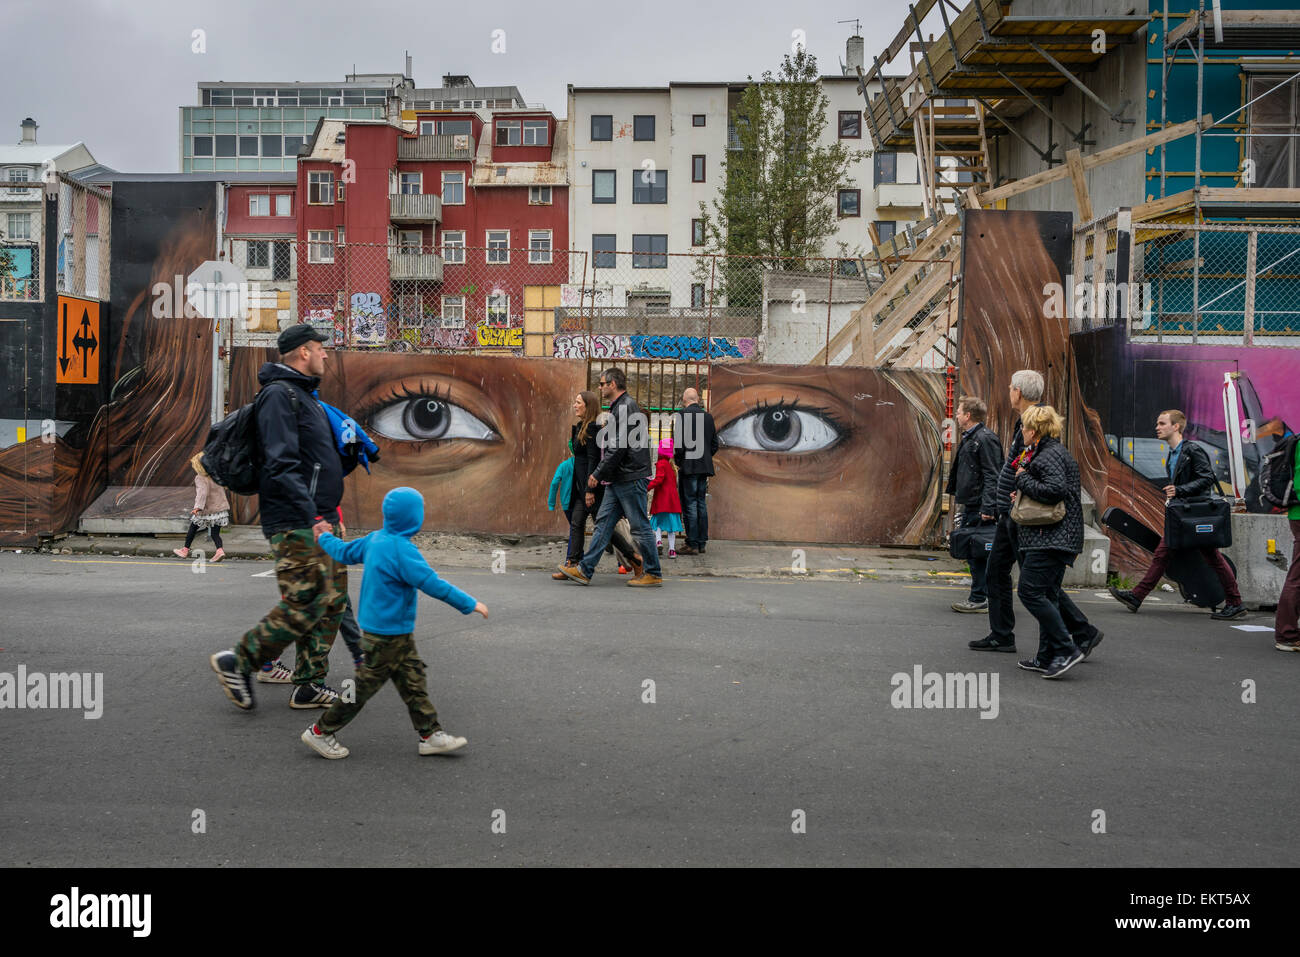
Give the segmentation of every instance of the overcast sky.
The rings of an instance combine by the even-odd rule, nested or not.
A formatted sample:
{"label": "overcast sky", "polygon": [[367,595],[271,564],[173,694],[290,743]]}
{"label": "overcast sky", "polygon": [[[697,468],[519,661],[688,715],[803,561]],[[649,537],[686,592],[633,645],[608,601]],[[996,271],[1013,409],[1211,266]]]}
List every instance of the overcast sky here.
{"label": "overcast sky", "polygon": [[[196,104],[198,81],[342,81],[348,72],[401,73],[409,51],[417,86],[435,87],[444,73],[467,74],[479,85],[516,85],[529,103],[542,103],[561,118],[566,112],[566,85],[664,85],[671,81],[736,80],[777,68],[799,28],[822,73],[838,73],[852,25],[837,20],[861,19],[868,64],[892,39],[906,18],[907,0],[698,0],[527,2],[456,3],[403,0],[203,0],[4,0],[0,47],[0,142],[17,143],[23,117],[36,119],[42,144],[85,142],[99,163],[127,172],[178,172],[179,106]],[[191,52],[195,29],[206,31],[206,53]],[[505,30],[505,54],[492,53],[492,33]]]}

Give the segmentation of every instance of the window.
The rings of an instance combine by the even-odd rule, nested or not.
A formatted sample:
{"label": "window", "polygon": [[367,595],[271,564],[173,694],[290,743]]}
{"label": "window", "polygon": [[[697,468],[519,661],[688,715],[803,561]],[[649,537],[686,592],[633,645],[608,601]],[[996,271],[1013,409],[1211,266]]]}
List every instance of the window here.
{"label": "window", "polygon": [[9,213],[7,217],[8,226],[5,237],[10,240],[26,240],[31,239],[31,213]]}
{"label": "window", "polygon": [[278,157],[282,155],[282,137],[277,134],[273,135],[261,135],[261,154],[265,157]]}
{"label": "window", "polygon": [[215,137],[216,157],[234,157],[236,154],[236,136],[232,135],[218,135]]}
{"label": "window", "polygon": [[691,219],[692,237],[691,242],[692,246],[701,246],[705,245],[705,228],[703,219]]}
{"label": "window", "polygon": [[345,198],[345,184],[341,181],[337,184],[336,193],[337,202],[343,202]]}
{"label": "window", "polygon": [[552,188],[548,186],[543,187],[539,186],[529,187],[529,205],[552,205]]}
{"label": "window", "polygon": [[836,274],[847,277],[856,277],[860,276],[858,260],[849,259],[840,259],[836,261]]}
{"label": "window", "polygon": [[322,205],[329,205],[333,203],[333,172],[309,172],[309,204]]}
{"label": "window", "polygon": [[591,141],[612,141],[612,115],[591,115],[591,128],[590,137]]}
{"label": "window", "polygon": [[860,216],[860,198],[861,190],[857,189],[838,190],[838,212],[840,217],[855,217]]}
{"label": "window", "polygon": [[463,296],[441,296],[441,325],[445,328],[463,328],[465,324],[465,308]]}
{"label": "window", "polygon": [[874,155],[874,176],[876,185],[897,183],[897,154],[890,152],[883,152],[877,151]]}
{"label": "window", "polygon": [[270,198],[269,194],[251,194],[249,197],[249,216],[270,216]]}
{"label": "window", "polygon": [[667,236],[663,234],[633,234],[633,268],[667,268]]}
{"label": "window", "polygon": [[498,291],[486,295],[486,317],[488,326],[506,327],[509,323],[509,294]]}
{"label": "window", "polygon": [[284,136],[284,151],[283,155],[289,157],[295,157],[299,154],[304,142],[304,137],[300,136]]}
{"label": "window", "polygon": [[270,264],[270,243],[266,241],[248,241],[247,248],[246,266],[250,268],[268,268]]}
{"label": "window", "polygon": [[277,194],[275,197],[275,216],[280,217],[287,217],[292,215],[292,197],[288,194]]}
{"label": "window", "polygon": [[[472,134],[472,121],[467,120],[437,120],[434,130],[437,134],[444,135],[468,135]],[[421,132],[424,132],[422,123]]]}
{"label": "window", "polygon": [[[26,168],[10,168],[8,172],[8,181],[11,183],[25,183],[30,181],[30,170]],[[16,188],[11,186],[9,190],[10,193],[24,193],[25,189],[21,187]]]}
{"label": "window", "polygon": [[838,111],[839,138],[861,138],[861,111]]}
{"label": "window", "polygon": [[616,268],[616,257],[615,253],[617,241],[616,234],[594,234],[592,238],[593,260],[593,268]]}
{"label": "window", "polygon": [[209,135],[207,136],[193,136],[193,156],[213,156],[213,137]]}
{"label": "window", "polygon": [[548,264],[552,262],[552,230],[529,230],[529,262],[533,264]]}
{"label": "window", "polygon": [[289,241],[275,241],[272,245],[272,280],[289,280],[291,276],[291,250]]}
{"label": "window", "polygon": [[418,172],[413,173],[409,172],[404,172],[400,174],[400,193],[405,195],[418,194],[422,193],[422,174]]}
{"label": "window", "polygon": [[548,122],[544,120],[524,120],[523,125],[523,145],[532,146],[543,146],[548,145]]}
{"label": "window", "polygon": [[259,141],[259,136],[239,136],[239,155],[242,157],[257,157],[259,153],[258,145]]}
{"label": "window", "polygon": [[444,231],[442,235],[442,254],[446,264],[461,264],[465,262],[465,233],[461,231]]}
{"label": "window", "polygon": [[498,120],[496,126],[495,146],[517,146],[521,144],[521,122],[517,120]]}
{"label": "window", "polygon": [[593,204],[616,203],[616,170],[594,170],[592,174],[592,200]]}
{"label": "window", "polygon": [[632,200],[633,204],[667,204],[667,171],[642,169],[635,169],[633,173],[633,191]]}
{"label": "window", "polygon": [[875,221],[875,225],[878,238],[881,245],[888,243],[895,237],[897,224],[893,221]]}
{"label": "window", "polygon": [[490,230],[486,232],[487,240],[487,249],[486,261],[490,264],[504,264],[509,262],[509,230]]}
{"label": "window", "polygon": [[1249,107],[1249,134],[1247,156],[1253,166],[1253,182],[1242,182],[1245,186],[1255,188],[1290,188],[1300,185],[1300,149],[1296,145],[1300,130],[1300,112],[1297,108],[1298,84],[1293,80],[1283,83],[1281,75],[1252,75],[1249,81],[1247,101],[1260,98]]}
{"label": "window", "polygon": [[692,182],[705,182],[705,155],[692,155]]}
{"label": "window", "polygon": [[343,246],[345,241],[345,228],[341,226],[336,229],[337,239],[337,243],[339,246]]}
{"label": "window", "polygon": [[706,114],[692,114],[692,127],[706,127]]}
{"label": "window", "polygon": [[465,172],[451,172],[443,171],[442,176],[442,201],[444,205],[461,205],[465,203],[464,182]]}
{"label": "window", "polygon": [[693,283],[691,286],[691,307],[697,309],[705,307],[705,287],[703,283]]}
{"label": "window", "polygon": [[652,141],[655,139],[655,125],[656,117],[653,115],[635,115],[633,119],[633,130],[634,134],[633,139],[637,141],[641,141],[645,140]]}
{"label": "window", "polygon": [[419,253],[421,250],[421,243],[422,235],[421,230],[400,230],[398,233],[398,250],[402,253]]}
{"label": "window", "polygon": [[308,235],[309,241],[309,263],[330,263],[334,262],[333,245],[334,234],[332,230],[310,230]]}

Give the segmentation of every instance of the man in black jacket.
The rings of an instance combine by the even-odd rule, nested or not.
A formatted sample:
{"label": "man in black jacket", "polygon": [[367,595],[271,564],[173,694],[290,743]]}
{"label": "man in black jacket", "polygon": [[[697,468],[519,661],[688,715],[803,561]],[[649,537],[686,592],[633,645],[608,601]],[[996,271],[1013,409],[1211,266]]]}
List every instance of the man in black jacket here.
{"label": "man in black jacket", "polygon": [[[1163,490],[1167,499],[1200,497],[1207,494],[1216,484],[1212,463],[1204,449],[1195,443],[1182,441],[1187,417],[1179,410],[1167,410],[1159,415],[1155,429],[1157,437],[1169,445],[1170,453],[1166,463],[1168,481]],[[1224,606],[1210,615],[1217,620],[1231,620],[1247,616],[1232,570],[1216,548],[1206,547],[1199,550],[1206,563],[1214,570],[1222,585],[1226,596]],[[1169,565],[1170,551],[1162,538],[1156,549],[1153,560],[1144,577],[1132,591],[1123,591],[1111,585],[1110,594],[1136,614],[1142,602],[1155,587]]]}
{"label": "man in black jacket", "polygon": [[[949,477],[946,491],[962,509],[960,525],[965,528],[994,523],[996,519],[996,497],[998,478],[1002,460],[1002,447],[997,435],[983,425],[988,405],[980,398],[967,395],[959,398],[955,412],[956,425],[961,431],[960,442]],[[961,613],[987,613],[988,607],[986,580],[988,553],[979,542],[973,542],[968,559],[971,571],[971,589],[967,600],[951,605],[953,611]]]}
{"label": "man in black jacket", "polygon": [[627,581],[628,586],[649,587],[662,585],[659,561],[648,516],[647,481],[652,471],[647,418],[626,391],[626,376],[622,369],[612,368],[600,373],[599,386],[602,400],[609,403],[609,419],[600,432],[600,440],[606,454],[587,480],[588,487],[594,489],[604,480],[609,483],[595,520],[595,527],[589,549],[576,566],[561,564],[558,569],[568,578],[585,585],[589,584],[595,568],[611,539],[614,527],[620,517],[628,518],[633,539],[644,562],[642,574]]}
{"label": "man in black jacket", "polygon": [[254,707],[249,674],[273,659],[292,642],[296,646],[296,658],[290,707],[303,709],[328,707],[339,695],[324,685],[329,655],[348,597],[346,566],[337,564],[316,543],[311,527],[324,518],[334,523],[338,520],[344,477],[357,463],[341,457],[328,416],[312,395],[324,373],[327,335],[304,323],[285,329],[278,338],[281,362],[264,364],[258,375],[262,388],[255,401],[258,434],[263,458],[258,492],[262,528],[276,558],[276,573],[282,600],[230,650],[212,655],[210,661],[227,695],[240,709]]}
{"label": "man in black jacket", "polygon": [[705,554],[708,536],[707,493],[708,478],[714,476],[713,459],[719,448],[714,418],[700,406],[698,391],[688,387],[683,394],[683,410],[674,414],[674,458],[679,470],[686,546],[678,551],[682,555]]}

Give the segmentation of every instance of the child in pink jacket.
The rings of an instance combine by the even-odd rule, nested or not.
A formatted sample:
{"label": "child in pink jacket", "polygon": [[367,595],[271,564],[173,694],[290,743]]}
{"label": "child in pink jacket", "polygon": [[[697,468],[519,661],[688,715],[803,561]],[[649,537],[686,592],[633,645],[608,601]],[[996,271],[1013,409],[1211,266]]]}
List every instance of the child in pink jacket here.
{"label": "child in pink jacket", "polygon": [[223,488],[213,481],[201,464],[201,452],[192,457],[190,464],[195,471],[196,498],[190,517],[190,524],[184,547],[172,550],[179,558],[188,558],[193,541],[200,530],[206,527],[217,549],[207,561],[218,562],[225,556],[221,538],[220,528],[229,524],[229,505]]}

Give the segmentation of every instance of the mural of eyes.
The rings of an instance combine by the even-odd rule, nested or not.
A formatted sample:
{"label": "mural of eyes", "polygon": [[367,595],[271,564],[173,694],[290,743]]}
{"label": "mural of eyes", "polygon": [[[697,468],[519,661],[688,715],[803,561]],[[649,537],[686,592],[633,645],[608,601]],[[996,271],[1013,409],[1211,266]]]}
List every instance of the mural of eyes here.
{"label": "mural of eyes", "polygon": [[773,404],[760,404],[752,411],[738,417],[719,431],[718,437],[721,444],[745,450],[799,454],[823,451],[832,447],[845,436],[846,430],[827,409],[811,407],[799,408],[797,399],[788,402],[783,398]]}
{"label": "mural of eyes", "polygon": [[417,442],[459,439],[481,441],[496,441],[501,438],[494,429],[459,405],[450,402],[450,391],[413,391],[403,387],[378,404],[369,417],[370,427],[380,435],[394,441]]}

